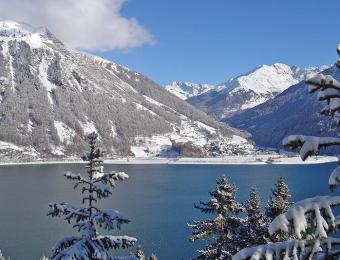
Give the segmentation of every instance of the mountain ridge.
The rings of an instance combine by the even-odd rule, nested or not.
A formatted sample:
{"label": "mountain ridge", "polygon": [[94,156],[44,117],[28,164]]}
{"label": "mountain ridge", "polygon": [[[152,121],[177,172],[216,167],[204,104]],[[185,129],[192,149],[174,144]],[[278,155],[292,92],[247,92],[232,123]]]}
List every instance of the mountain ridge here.
{"label": "mountain ridge", "polygon": [[214,88],[214,86],[209,84],[194,83],[185,81],[174,81],[170,84],[165,86],[164,88],[176,96],[184,100],[188,99],[188,98],[202,94]]}
{"label": "mountain ridge", "polygon": [[[293,134],[299,134],[317,136],[338,136],[338,128],[335,121],[319,113],[325,104],[317,100],[316,94],[310,94],[304,81],[302,81],[290,87],[272,99],[255,107],[242,112],[224,120],[223,121],[233,126],[247,131],[252,134],[252,139],[259,145],[265,147],[282,148],[282,139],[287,136]],[[340,75],[337,69],[333,66],[321,72],[323,75],[330,74],[339,81]]]}
{"label": "mountain ridge", "polygon": [[235,78],[233,78],[224,83],[216,85],[216,88],[199,95],[191,97],[187,100],[188,102],[204,111],[218,120],[224,119],[240,112],[241,111],[254,107],[274,97],[289,87],[303,80],[306,75],[312,73],[317,73],[327,68],[327,66],[304,68],[303,69],[296,66],[290,66],[280,63],[276,63],[272,65],[261,65],[250,71]]}

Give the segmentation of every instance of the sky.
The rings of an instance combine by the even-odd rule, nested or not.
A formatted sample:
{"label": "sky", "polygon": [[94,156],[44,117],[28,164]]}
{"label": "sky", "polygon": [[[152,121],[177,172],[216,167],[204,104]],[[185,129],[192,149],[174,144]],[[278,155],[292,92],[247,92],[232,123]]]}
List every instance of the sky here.
{"label": "sky", "polygon": [[161,85],[165,85],[173,81],[180,80],[201,83],[217,84],[244,73],[261,64],[272,64],[277,62],[304,67],[334,64],[337,58],[336,47],[340,40],[340,29],[338,18],[340,7],[340,1],[317,0],[265,0],[114,0],[11,0],[0,0],[0,18],[18,20],[37,26],[45,26],[70,47],[92,53],[128,67],[147,76]]}

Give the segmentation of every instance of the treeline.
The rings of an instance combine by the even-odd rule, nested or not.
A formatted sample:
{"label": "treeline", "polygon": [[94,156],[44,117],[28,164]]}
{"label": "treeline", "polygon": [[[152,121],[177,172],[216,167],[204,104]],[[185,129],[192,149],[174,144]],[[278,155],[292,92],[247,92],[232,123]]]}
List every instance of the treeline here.
{"label": "treeline", "polygon": [[[260,197],[255,186],[251,188],[248,199],[243,202],[236,202],[237,187],[229,182],[225,176],[221,176],[216,182],[216,187],[209,193],[211,197],[207,202],[199,202],[195,207],[205,214],[209,214],[211,218],[194,222],[188,226],[192,229],[191,241],[207,241],[206,247],[198,250],[198,255],[195,259],[231,259],[233,255],[240,251],[241,249],[270,242],[276,242],[286,240],[289,235],[279,232],[274,235],[270,235],[268,231],[269,224],[279,215],[287,211],[292,204],[290,201],[291,196],[287,185],[282,177],[279,178],[266,205],[263,210]],[[295,235],[290,234],[292,238]]]}

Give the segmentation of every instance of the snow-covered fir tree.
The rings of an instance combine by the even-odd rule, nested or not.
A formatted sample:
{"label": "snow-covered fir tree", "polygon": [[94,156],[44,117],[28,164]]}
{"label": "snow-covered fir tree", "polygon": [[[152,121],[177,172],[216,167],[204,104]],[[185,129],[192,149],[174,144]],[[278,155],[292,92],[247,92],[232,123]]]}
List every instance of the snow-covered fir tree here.
{"label": "snow-covered fir tree", "polygon": [[[89,259],[104,260],[119,259],[110,255],[109,250],[112,249],[125,248],[131,246],[136,242],[135,238],[127,236],[100,235],[97,229],[99,227],[108,231],[120,228],[122,224],[130,222],[128,218],[117,211],[112,209],[99,209],[95,204],[101,199],[106,198],[111,195],[115,186],[115,182],[127,179],[128,175],[122,172],[115,172],[105,173],[103,170],[103,162],[102,158],[104,151],[97,144],[98,135],[94,132],[88,135],[88,139],[90,151],[84,153],[82,158],[86,163],[86,177],[80,174],[66,173],[65,177],[70,180],[75,182],[74,188],[80,187],[83,195],[82,206],[75,206],[65,202],[59,203],[50,203],[48,215],[53,217],[58,216],[63,216],[68,223],[73,223],[73,227],[80,233],[79,236],[71,236],[60,239],[53,248],[51,258],[55,260],[64,259],[72,260]],[[129,259],[137,259],[134,257],[128,256]]]}
{"label": "snow-covered fir tree", "polygon": [[268,221],[264,215],[261,211],[261,201],[255,186],[253,186],[250,191],[249,198],[243,203],[246,213],[246,217],[244,222],[240,228],[239,235],[241,248],[257,245],[261,244],[266,243],[266,238],[268,231],[267,232],[268,226]]}
{"label": "snow-covered fir tree", "polygon": [[[275,218],[271,223],[269,227],[269,234],[274,235],[277,231],[282,231],[287,233],[292,232],[296,235],[296,239],[290,239],[285,241],[262,245],[243,249],[233,256],[233,260],[252,259],[319,259],[324,260],[340,258],[340,252],[339,248],[340,242],[339,234],[340,216],[335,215],[333,208],[340,205],[340,196],[318,196],[297,202],[286,211]],[[317,100],[327,102],[321,113],[325,115],[330,116],[330,120],[335,119],[339,127],[340,125],[339,115],[340,107],[340,82],[330,75],[325,75],[319,74],[308,77],[306,81],[310,92],[317,92]],[[292,148],[300,148],[300,157],[304,160],[319,153],[320,148],[332,146],[339,147],[340,143],[340,137],[319,137],[299,135],[287,136],[283,141],[283,145]],[[340,164],[338,161],[338,165],[329,178],[329,186],[333,190],[340,185]],[[335,75],[339,75],[340,59],[333,68]],[[336,50],[340,56],[340,44]]]}
{"label": "snow-covered fir tree", "polygon": [[209,242],[204,249],[198,250],[199,254],[196,259],[231,259],[231,256],[237,252],[240,248],[240,244],[238,236],[238,229],[242,223],[242,219],[238,217],[238,213],[244,211],[243,206],[235,201],[235,197],[237,189],[235,185],[229,183],[225,176],[221,176],[217,181],[215,189],[209,192],[212,198],[207,202],[200,202],[199,205],[195,205],[195,207],[204,213],[211,214],[213,217],[207,220],[198,221],[194,221],[194,223],[189,225],[192,230],[191,242],[192,241],[204,240]]}
{"label": "snow-covered fir tree", "polygon": [[[289,200],[291,196],[290,193],[289,188],[282,176],[280,176],[273,190],[268,202],[266,206],[266,210],[265,212],[267,220],[269,227],[270,222],[274,220],[279,215],[287,211],[292,204]],[[295,236],[292,234],[288,234],[284,232],[280,231],[272,235],[267,232],[267,240],[272,242],[276,242],[285,240],[289,238],[289,237],[293,238]]]}
{"label": "snow-covered fir tree", "polygon": [[[266,216],[268,228],[270,223],[270,222],[274,220],[277,216],[286,212],[293,203],[289,201],[291,196],[290,193],[289,188],[282,176],[280,176],[274,188],[266,206],[265,214]],[[288,239],[289,237],[293,238],[295,236],[292,234],[288,234],[284,232],[280,231],[270,236],[268,232],[266,238],[268,241],[275,242],[282,241]]]}
{"label": "snow-covered fir tree", "polygon": [[291,196],[290,193],[288,186],[285,182],[284,178],[280,176],[273,190],[266,207],[266,215],[269,219],[271,221],[276,217],[281,214],[287,211],[292,203],[289,200]]}

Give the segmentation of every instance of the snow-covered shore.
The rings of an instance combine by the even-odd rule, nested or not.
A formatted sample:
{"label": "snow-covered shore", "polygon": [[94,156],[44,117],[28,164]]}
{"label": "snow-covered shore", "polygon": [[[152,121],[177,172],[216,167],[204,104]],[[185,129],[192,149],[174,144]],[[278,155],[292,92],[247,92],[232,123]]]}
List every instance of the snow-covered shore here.
{"label": "snow-covered shore", "polygon": [[[324,163],[337,162],[338,161],[337,157],[331,156],[321,156],[310,158],[304,162],[297,156],[292,157],[280,156],[258,155],[247,155],[245,156],[228,156],[221,158],[152,158],[130,158],[112,159],[108,159],[103,162],[106,164],[176,164],[190,164],[195,165],[193,164],[201,165],[199,164],[224,165],[258,165],[273,164],[284,165],[297,164],[295,165],[304,164],[317,164]],[[22,162],[1,162],[0,165],[28,165],[51,164],[72,164],[85,163],[80,160],[68,160],[61,160]]]}

